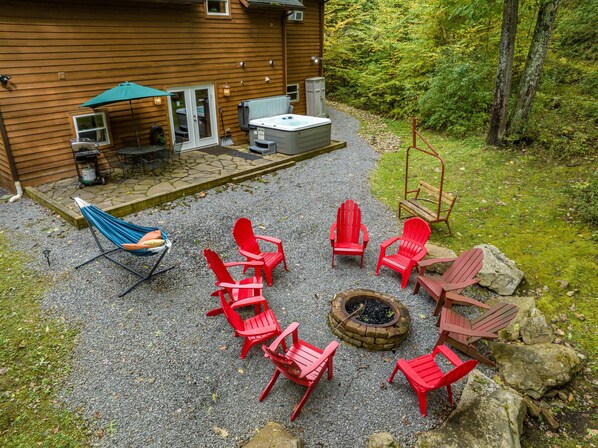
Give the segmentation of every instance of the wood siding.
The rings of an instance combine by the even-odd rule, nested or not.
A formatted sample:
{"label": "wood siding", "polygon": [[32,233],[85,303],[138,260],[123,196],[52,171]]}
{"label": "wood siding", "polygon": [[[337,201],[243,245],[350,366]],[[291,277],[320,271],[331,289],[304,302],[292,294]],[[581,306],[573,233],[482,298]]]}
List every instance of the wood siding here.
{"label": "wood siding", "polygon": [[[286,12],[273,10],[246,11],[237,0],[230,0],[231,18],[211,18],[205,16],[205,4],[190,4],[102,1],[93,2],[57,1],[51,2],[5,0],[0,11],[0,57],[2,73],[12,76],[10,89],[0,88],[0,104],[20,179],[25,187],[76,175],[68,139],[74,137],[71,115],[78,112],[85,113],[92,110],[79,107],[83,102],[124,81],[130,81],[160,89],[201,84],[215,84],[216,108],[223,107],[224,127],[232,129],[235,143],[246,142],[246,135],[238,128],[237,105],[242,100],[286,93],[284,58],[284,33]],[[319,68],[311,63],[310,56],[319,54],[319,0],[306,0],[304,24],[287,24],[287,79],[300,85],[301,93],[297,113],[305,112],[304,78],[318,76]],[[140,137],[147,143],[150,125],[157,123],[169,130],[168,105],[155,105],[151,99],[133,101]],[[109,115],[113,146],[136,139],[128,103],[119,103],[103,107]],[[2,146],[0,147],[0,184],[9,172]],[[230,84],[231,97],[222,97],[223,83]],[[246,68],[240,68],[239,61],[246,62]],[[268,62],[272,58],[275,62],[273,67]],[[218,133],[223,129],[219,122]]]}
{"label": "wood siding", "polygon": [[321,70],[321,63],[316,65],[311,60],[312,56],[322,57],[321,53],[320,8],[318,0],[305,0],[304,18],[302,22],[288,22],[286,32],[287,40],[286,44],[287,48],[287,84],[299,84],[299,102],[293,103],[294,109],[294,113],[302,114],[306,114],[305,85],[305,79],[320,76]]}

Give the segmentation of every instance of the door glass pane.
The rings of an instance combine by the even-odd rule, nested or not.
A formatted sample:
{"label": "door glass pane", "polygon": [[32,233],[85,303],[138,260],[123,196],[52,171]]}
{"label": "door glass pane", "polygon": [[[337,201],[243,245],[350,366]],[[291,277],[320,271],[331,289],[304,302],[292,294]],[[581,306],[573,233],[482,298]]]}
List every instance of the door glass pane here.
{"label": "door glass pane", "polygon": [[189,142],[189,120],[192,120],[192,115],[187,114],[184,91],[173,91],[170,98],[173,114],[174,129],[176,142]]}
{"label": "door glass pane", "polygon": [[205,138],[212,137],[210,117],[209,100],[208,89],[195,89],[195,98],[197,110],[197,120],[199,131],[199,135],[200,139]]}

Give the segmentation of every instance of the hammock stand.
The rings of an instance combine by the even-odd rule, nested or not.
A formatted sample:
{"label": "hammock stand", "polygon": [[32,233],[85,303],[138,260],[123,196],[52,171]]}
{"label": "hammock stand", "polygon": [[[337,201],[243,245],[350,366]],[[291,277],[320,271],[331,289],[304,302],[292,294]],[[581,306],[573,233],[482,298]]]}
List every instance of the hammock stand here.
{"label": "hammock stand", "polygon": [[[148,227],[138,226],[116,218],[96,207],[77,197],[74,199],[87,223],[91,233],[101,253],[95,256],[74,268],[77,269],[99,258],[103,257],[129,271],[140,279],[132,286],[117,296],[122,297],[144,282],[159,274],[168,271],[176,266],[171,266],[157,271],[157,269],[163,258],[170,250],[172,243],[168,238],[166,233],[160,227]],[[121,251],[137,256],[148,256],[159,255],[158,259],[148,273],[139,272],[111,257],[110,254]],[[125,250],[121,244],[136,244],[144,234],[159,229],[165,242],[163,246],[137,250]],[[106,251],[102,245],[94,228],[117,247]]]}

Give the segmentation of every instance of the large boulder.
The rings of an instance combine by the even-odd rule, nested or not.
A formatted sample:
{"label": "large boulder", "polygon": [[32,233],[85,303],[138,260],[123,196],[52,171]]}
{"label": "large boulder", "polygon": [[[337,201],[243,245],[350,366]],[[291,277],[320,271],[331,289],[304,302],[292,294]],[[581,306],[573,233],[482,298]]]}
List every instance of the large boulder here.
{"label": "large boulder", "polygon": [[512,295],[524,276],[524,273],[516,267],[515,263],[499,251],[495,246],[487,244],[483,244],[475,247],[477,247],[483,250],[484,254],[482,270],[478,274],[480,281],[480,285],[492,290],[501,295],[507,296]]}
{"label": "large boulder", "polygon": [[469,376],[460,400],[456,408],[440,428],[419,435],[416,444],[416,448],[519,448],[524,419],[526,415],[526,406],[522,397],[510,388],[499,385],[475,368]]}
{"label": "large boulder", "polygon": [[367,441],[366,448],[400,448],[399,444],[391,434],[387,432],[378,432],[380,433],[375,433],[370,436]]}
{"label": "large boulder", "polygon": [[[432,243],[428,241],[425,246],[427,250],[427,254],[424,259],[451,258],[456,258],[457,254],[453,251],[443,246],[437,245]],[[449,267],[451,263],[438,263],[429,266],[426,268],[426,272],[436,273],[442,275]]]}
{"label": "large boulder", "polygon": [[304,446],[302,439],[298,438],[287,431],[279,424],[275,422],[268,422],[248,443],[244,445],[244,448],[303,448]]}
{"label": "large boulder", "polygon": [[581,370],[582,366],[580,358],[574,350],[565,346],[554,344],[517,345],[502,343],[491,343],[490,347],[496,361],[499,372],[505,383],[511,387],[535,399],[540,399],[549,389],[563,385],[569,382],[574,374]]}
{"label": "large boulder", "polygon": [[542,312],[536,308],[535,299],[531,297],[503,296],[496,296],[488,299],[487,304],[491,306],[502,303],[510,303],[518,306],[518,312],[516,316],[507,327],[499,332],[500,339],[504,341],[517,341],[521,337],[526,344],[549,343],[555,339],[551,328]]}

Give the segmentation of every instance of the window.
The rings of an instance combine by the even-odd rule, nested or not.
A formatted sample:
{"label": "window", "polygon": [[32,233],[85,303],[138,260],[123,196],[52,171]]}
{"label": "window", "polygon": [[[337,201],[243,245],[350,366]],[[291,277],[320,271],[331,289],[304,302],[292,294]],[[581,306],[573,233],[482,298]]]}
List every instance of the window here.
{"label": "window", "polygon": [[108,130],[108,126],[105,112],[98,112],[100,113],[95,113],[73,116],[74,127],[77,138],[88,138],[102,146],[109,145],[110,143],[110,138]]}
{"label": "window", "polygon": [[288,17],[287,20],[291,22],[302,22],[303,20],[303,11],[301,10],[294,10],[286,17]]}
{"label": "window", "polygon": [[207,15],[212,16],[229,16],[229,5],[228,0],[206,0]]}
{"label": "window", "polygon": [[297,84],[290,84],[288,85],[287,86],[287,94],[290,98],[290,102],[295,102],[299,101],[299,85]]}

